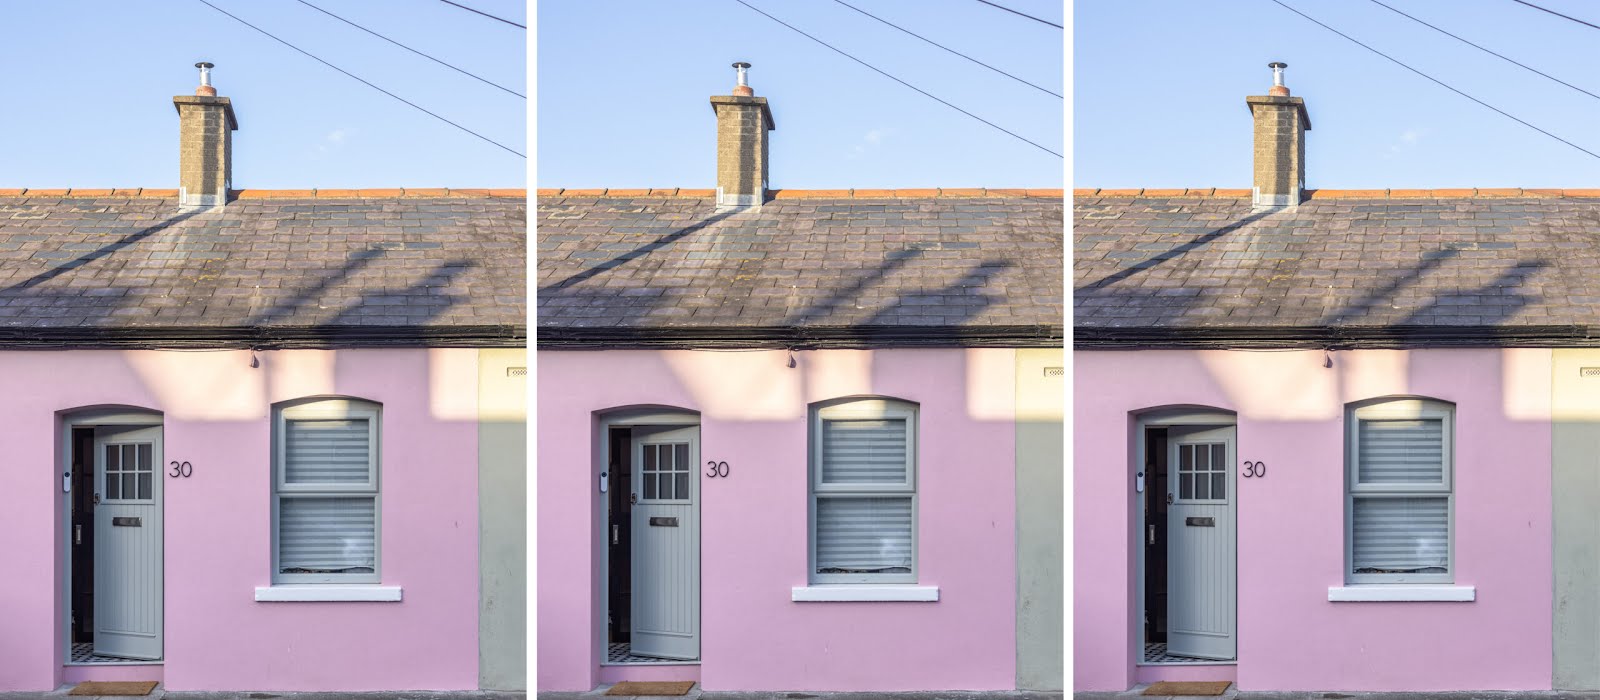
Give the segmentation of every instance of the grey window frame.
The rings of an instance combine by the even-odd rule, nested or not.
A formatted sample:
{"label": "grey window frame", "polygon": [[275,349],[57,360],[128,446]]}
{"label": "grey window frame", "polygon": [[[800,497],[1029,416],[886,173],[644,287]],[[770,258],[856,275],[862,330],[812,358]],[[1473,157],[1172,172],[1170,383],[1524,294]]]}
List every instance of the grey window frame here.
{"label": "grey window frame", "polygon": [[[808,584],[900,584],[917,583],[919,574],[919,497],[917,492],[919,407],[915,403],[884,397],[864,397],[838,400],[814,404],[809,412],[808,466]],[[908,496],[911,502],[911,571],[907,573],[881,573],[823,574],[816,571],[817,513],[819,500],[830,498],[870,498],[884,496]],[[827,484],[822,481],[823,421],[835,419],[871,420],[890,419],[905,419],[907,467],[905,481],[897,484]]]}
{"label": "grey window frame", "polygon": [[[273,409],[273,432],[271,520],[271,583],[275,585],[324,584],[372,584],[381,582],[382,564],[382,502],[380,476],[381,466],[381,405],[371,401],[349,398],[316,398],[278,404]],[[279,565],[280,507],[283,499],[334,498],[371,495],[374,502],[374,563],[372,573],[341,573],[291,574],[281,573]],[[292,420],[345,420],[364,419],[368,422],[369,450],[368,481],[363,484],[291,484],[286,481],[287,421]]]}
{"label": "grey window frame", "polygon": [[[1366,401],[1349,405],[1346,411],[1346,443],[1344,511],[1344,571],[1347,584],[1453,584],[1456,571],[1455,548],[1454,438],[1455,406],[1447,402],[1419,397],[1396,397]],[[1355,573],[1354,568],[1354,504],[1356,499],[1402,498],[1407,497],[1443,497],[1446,501],[1446,573],[1403,573],[1397,574]],[[1442,474],[1440,483],[1364,484],[1360,482],[1359,445],[1362,420],[1415,420],[1420,419],[1441,419]]]}

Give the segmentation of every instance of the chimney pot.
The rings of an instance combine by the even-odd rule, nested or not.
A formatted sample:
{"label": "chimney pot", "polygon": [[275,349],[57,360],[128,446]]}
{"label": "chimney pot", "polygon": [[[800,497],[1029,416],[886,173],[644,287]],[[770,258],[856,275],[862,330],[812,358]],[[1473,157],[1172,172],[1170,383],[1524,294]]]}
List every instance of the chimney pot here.
{"label": "chimney pot", "polygon": [[717,206],[721,208],[760,206],[764,202],[768,180],[768,132],[776,128],[765,97],[756,97],[747,82],[748,62],[733,63],[737,73],[738,83],[731,96],[714,95],[710,99],[717,121]]}
{"label": "chimney pot", "polygon": [[1273,62],[1268,65],[1273,71],[1273,85],[1269,90],[1268,94],[1271,96],[1279,96],[1286,97],[1290,95],[1289,89],[1284,85],[1283,78],[1284,70],[1288,64],[1281,62]]}
{"label": "chimney pot", "polygon": [[200,80],[200,84],[196,89],[195,94],[199,96],[216,96],[218,91],[211,85],[210,76],[210,71],[214,64],[207,62],[200,62],[195,64],[195,67],[199,69]]}
{"label": "chimney pot", "polygon": [[1283,69],[1287,67],[1284,62],[1273,62],[1268,65],[1273,70],[1274,82],[1267,95],[1246,97],[1254,120],[1253,207],[1256,211],[1298,206],[1305,190],[1304,133],[1312,128],[1302,97],[1290,97],[1288,88],[1283,85]]}
{"label": "chimney pot", "polygon": [[210,80],[211,62],[201,62],[194,65],[200,70],[200,83],[193,96],[182,95],[172,98],[180,119],[179,159],[180,163],[179,186],[181,209],[220,207],[225,204],[231,184],[231,132],[238,128],[229,97],[219,97]]}
{"label": "chimney pot", "polygon": [[747,62],[737,62],[731,65],[736,69],[737,81],[736,86],[733,90],[733,94],[737,96],[754,96],[753,89],[748,85],[747,78],[747,71],[751,65]]}

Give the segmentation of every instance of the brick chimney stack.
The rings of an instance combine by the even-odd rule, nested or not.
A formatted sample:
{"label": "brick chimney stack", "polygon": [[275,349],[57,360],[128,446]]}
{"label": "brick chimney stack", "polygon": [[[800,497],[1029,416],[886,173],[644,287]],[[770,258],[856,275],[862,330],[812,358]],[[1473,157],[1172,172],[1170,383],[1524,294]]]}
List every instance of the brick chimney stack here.
{"label": "brick chimney stack", "polygon": [[229,98],[217,96],[217,91],[210,83],[211,62],[196,63],[200,71],[200,83],[193,96],[174,96],[173,101],[180,118],[180,207],[188,209],[218,207],[225,205],[231,184],[231,132],[238,128]]}
{"label": "brick chimney stack", "polygon": [[738,81],[731,96],[714,95],[710,99],[718,123],[717,164],[717,206],[722,207],[760,206],[764,200],[768,181],[768,132],[776,128],[766,98],[756,96],[747,83],[746,71],[751,64],[740,62],[735,64]]}
{"label": "brick chimney stack", "polygon": [[1287,67],[1285,63],[1273,62],[1274,83],[1266,96],[1248,96],[1247,103],[1254,120],[1253,206],[1257,210],[1297,206],[1302,199],[1305,187],[1304,154],[1304,132],[1312,128],[1302,97],[1290,97],[1290,91],[1283,83],[1283,69]]}

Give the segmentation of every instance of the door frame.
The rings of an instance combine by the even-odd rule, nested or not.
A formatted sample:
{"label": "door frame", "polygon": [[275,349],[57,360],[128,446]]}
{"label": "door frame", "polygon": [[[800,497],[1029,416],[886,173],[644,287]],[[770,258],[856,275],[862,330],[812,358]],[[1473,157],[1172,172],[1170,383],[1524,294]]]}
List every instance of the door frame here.
{"label": "door frame", "polygon": [[[52,481],[61,504],[58,531],[57,546],[63,561],[63,575],[57,593],[63,602],[57,631],[61,634],[60,666],[144,666],[165,664],[165,623],[162,624],[162,658],[154,660],[133,660],[79,664],[71,661],[73,599],[72,595],[72,493],[61,488],[61,475],[72,471],[73,432],[75,428],[88,428],[116,426],[161,428],[163,445],[165,441],[164,414],[160,411],[128,406],[75,409],[59,412],[56,430],[57,458],[51,462],[55,470]],[[164,521],[165,505],[164,488],[156,506],[163,522],[163,541],[165,534]],[[158,567],[165,572],[165,547],[163,542]],[[165,470],[158,466],[156,479],[165,479]],[[163,576],[162,595],[164,619],[165,576]]]}
{"label": "door frame", "polygon": [[[591,497],[598,498],[600,503],[599,513],[593,525],[593,541],[598,548],[600,569],[598,579],[596,606],[600,634],[596,635],[598,666],[621,666],[700,665],[701,659],[663,662],[648,664],[612,664],[607,662],[608,653],[606,628],[610,605],[610,554],[607,534],[609,529],[610,501],[598,488],[600,474],[608,470],[611,456],[610,435],[612,429],[651,426],[701,428],[701,417],[698,411],[663,406],[613,410],[598,414],[596,461],[590,465]],[[700,533],[701,500],[695,500],[692,511],[696,532]],[[703,618],[703,591],[700,600],[695,603],[697,614]],[[695,548],[700,551],[702,537],[696,537]],[[701,658],[703,659],[704,639],[702,631],[701,638]],[[702,452],[704,447],[703,433],[699,436]],[[701,474],[697,468],[691,473]],[[632,448],[631,439],[627,449]]]}
{"label": "door frame", "polygon": [[[1130,542],[1134,549],[1135,609],[1131,654],[1136,666],[1178,666],[1237,665],[1238,623],[1237,589],[1238,571],[1238,489],[1234,489],[1234,495],[1229,504],[1229,516],[1234,524],[1234,572],[1235,588],[1234,623],[1236,651],[1234,659],[1180,664],[1146,663],[1144,659],[1146,605],[1144,525],[1146,517],[1145,492],[1133,490],[1138,473],[1143,471],[1147,460],[1146,437],[1148,429],[1184,426],[1209,427],[1234,427],[1235,464],[1240,440],[1237,431],[1237,415],[1234,411],[1198,406],[1188,406],[1152,410],[1136,413],[1131,438],[1133,444],[1128,483],[1135,505],[1130,526],[1134,537]],[[1150,488],[1148,474],[1144,489]]]}

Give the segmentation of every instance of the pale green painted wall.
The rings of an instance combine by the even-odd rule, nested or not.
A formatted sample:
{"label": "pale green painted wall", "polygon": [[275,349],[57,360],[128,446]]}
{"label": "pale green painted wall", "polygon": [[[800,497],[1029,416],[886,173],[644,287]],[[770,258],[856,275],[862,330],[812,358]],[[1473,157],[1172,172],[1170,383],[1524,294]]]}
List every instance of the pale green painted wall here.
{"label": "pale green painted wall", "polygon": [[1560,690],[1600,690],[1600,509],[1596,508],[1600,501],[1600,376],[1582,377],[1579,372],[1585,367],[1600,367],[1600,349],[1555,350],[1552,365],[1552,462],[1553,466],[1555,595],[1554,600],[1554,688]]}
{"label": "pale green painted wall", "polygon": [[1064,368],[1064,351],[1059,349],[1029,349],[1017,351],[1015,379],[1018,594],[1017,601],[1017,685],[1022,690],[1062,690],[1064,649],[1064,558],[1064,375],[1046,376],[1046,368]]}
{"label": "pale green painted wall", "polygon": [[526,652],[527,634],[526,523],[527,425],[526,376],[508,376],[508,368],[527,368],[527,352],[521,349],[480,350],[479,361],[479,473],[480,535],[479,687],[494,690],[527,690]]}

